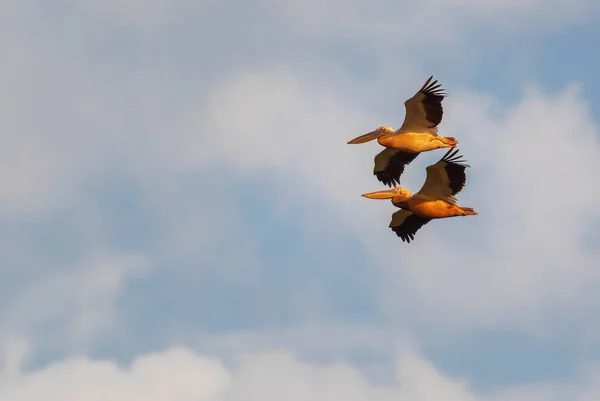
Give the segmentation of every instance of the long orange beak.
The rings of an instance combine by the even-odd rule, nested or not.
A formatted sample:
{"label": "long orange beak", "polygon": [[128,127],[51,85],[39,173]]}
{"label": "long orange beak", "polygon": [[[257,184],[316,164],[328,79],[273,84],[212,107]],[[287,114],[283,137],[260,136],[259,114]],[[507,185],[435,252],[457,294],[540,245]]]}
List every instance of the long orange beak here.
{"label": "long orange beak", "polygon": [[383,135],[380,130],[376,130],[360,136],[346,143],[349,144],[359,144],[371,141]]}
{"label": "long orange beak", "polygon": [[399,196],[398,193],[391,189],[387,190],[379,191],[363,194],[361,196],[371,199],[390,199]]}

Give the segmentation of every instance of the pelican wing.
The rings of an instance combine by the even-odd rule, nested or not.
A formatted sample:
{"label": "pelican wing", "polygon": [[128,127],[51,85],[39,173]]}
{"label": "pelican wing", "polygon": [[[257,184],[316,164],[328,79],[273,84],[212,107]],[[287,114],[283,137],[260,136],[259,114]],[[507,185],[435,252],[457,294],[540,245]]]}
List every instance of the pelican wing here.
{"label": "pelican wing", "polygon": [[414,160],[420,153],[405,152],[390,148],[386,148],[374,157],[374,173],[379,181],[388,186],[400,185],[400,175],[404,172],[405,166]]}
{"label": "pelican wing", "polygon": [[437,127],[442,120],[443,114],[442,102],[446,94],[437,80],[431,82],[434,76],[431,76],[414,96],[405,101],[406,114],[402,126],[398,129],[398,133],[410,132],[417,133],[425,132],[435,134],[437,134]]}
{"label": "pelican wing", "polygon": [[466,182],[466,176],[465,169],[470,166],[464,163],[461,154],[457,156],[458,150],[453,148],[446,153],[442,159],[426,168],[427,174],[425,182],[417,194],[430,198],[444,200],[454,204],[457,200],[453,197],[462,190]]}
{"label": "pelican wing", "polygon": [[417,231],[431,220],[417,215],[407,210],[402,209],[392,213],[392,219],[389,226],[403,242],[411,243],[409,242],[414,239],[414,237]]}

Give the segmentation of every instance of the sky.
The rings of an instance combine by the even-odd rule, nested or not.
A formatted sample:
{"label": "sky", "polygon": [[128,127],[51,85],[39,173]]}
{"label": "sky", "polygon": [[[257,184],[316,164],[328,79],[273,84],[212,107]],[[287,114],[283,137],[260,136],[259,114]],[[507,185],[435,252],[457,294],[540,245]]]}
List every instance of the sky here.
{"label": "sky", "polygon": [[[356,0],[127,0],[9,0],[1,3],[0,124],[0,399],[14,401],[305,401],[588,401],[600,399],[600,298],[600,191],[597,175],[600,170],[600,57],[596,53],[600,3],[582,0],[426,0],[422,1]],[[447,90],[440,135],[456,137],[470,167],[458,204],[475,208],[480,215],[432,222],[420,230],[411,244],[402,243],[388,228],[394,205],[359,197],[363,193],[384,189],[371,172],[379,144],[347,145],[347,141],[382,125],[401,126],[405,102],[432,74]],[[445,150],[423,153],[405,171],[402,184],[415,193],[422,185],[426,166],[440,160]]]}

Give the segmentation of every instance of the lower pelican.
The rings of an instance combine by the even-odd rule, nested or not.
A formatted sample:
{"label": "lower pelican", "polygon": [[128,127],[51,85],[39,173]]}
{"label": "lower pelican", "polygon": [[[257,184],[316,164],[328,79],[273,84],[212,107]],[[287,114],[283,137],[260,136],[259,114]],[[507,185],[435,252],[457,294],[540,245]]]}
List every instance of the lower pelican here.
{"label": "lower pelican", "polygon": [[372,199],[391,199],[394,205],[402,209],[394,213],[389,226],[403,241],[410,243],[417,231],[431,220],[459,216],[477,215],[473,208],[456,205],[457,199],[453,196],[461,191],[466,182],[466,176],[465,169],[469,166],[459,159],[463,156],[456,156],[458,149],[450,149],[438,162],[426,168],[427,174],[425,182],[420,190],[412,195],[406,188],[396,187],[392,189],[364,194],[362,196]]}

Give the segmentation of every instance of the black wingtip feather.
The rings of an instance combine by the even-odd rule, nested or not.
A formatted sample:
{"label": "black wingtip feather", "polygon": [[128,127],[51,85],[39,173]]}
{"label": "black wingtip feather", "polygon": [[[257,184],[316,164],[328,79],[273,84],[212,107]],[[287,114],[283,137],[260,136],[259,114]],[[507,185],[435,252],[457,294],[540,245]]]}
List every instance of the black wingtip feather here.
{"label": "black wingtip feather", "polygon": [[460,160],[465,156],[456,154],[460,151],[456,148],[450,148],[441,160],[450,163],[466,167],[471,167],[467,164],[465,159]]}
{"label": "black wingtip feather", "polygon": [[395,232],[398,237],[404,242],[409,243],[412,241],[410,240],[414,240],[414,234],[409,234],[400,229],[400,227],[392,227],[391,229]]}
{"label": "black wingtip feather", "polygon": [[420,92],[424,93],[426,95],[432,95],[435,97],[442,97],[446,96],[445,91],[446,90],[442,88],[442,84],[437,82],[439,81],[437,80],[436,80],[432,82],[423,86],[420,90]]}
{"label": "black wingtip feather", "polygon": [[450,148],[441,160],[442,161],[446,162],[445,169],[448,176],[449,182],[448,184],[452,191],[452,195],[455,195],[463,189],[466,183],[466,178],[465,169],[470,167],[463,158],[463,156],[458,154],[459,150],[455,148]]}
{"label": "black wingtip feather", "polygon": [[420,91],[423,91],[428,85],[433,78],[433,75],[431,75],[426,81],[422,87],[421,87]]}
{"label": "black wingtip feather", "polygon": [[442,101],[447,95],[438,80],[431,82],[433,77],[432,75],[418,92],[424,95],[422,102],[425,109],[426,119],[431,123],[430,128],[435,127],[441,123],[443,116],[443,112]]}
{"label": "black wingtip feather", "polygon": [[431,220],[414,214],[407,217],[402,224],[398,226],[390,227],[403,242],[410,243],[411,240],[414,240],[415,235],[417,231]]}
{"label": "black wingtip feather", "polygon": [[417,157],[419,153],[413,153],[397,151],[393,156],[389,158],[388,162],[383,171],[375,171],[373,172],[377,179],[385,185],[392,187],[400,184],[400,177],[403,173],[406,166],[410,163]]}
{"label": "black wingtip feather", "polygon": [[378,172],[374,172],[378,180],[379,181],[390,188],[397,185],[400,185],[400,182],[399,177],[395,177],[391,175],[386,171],[380,171]]}

